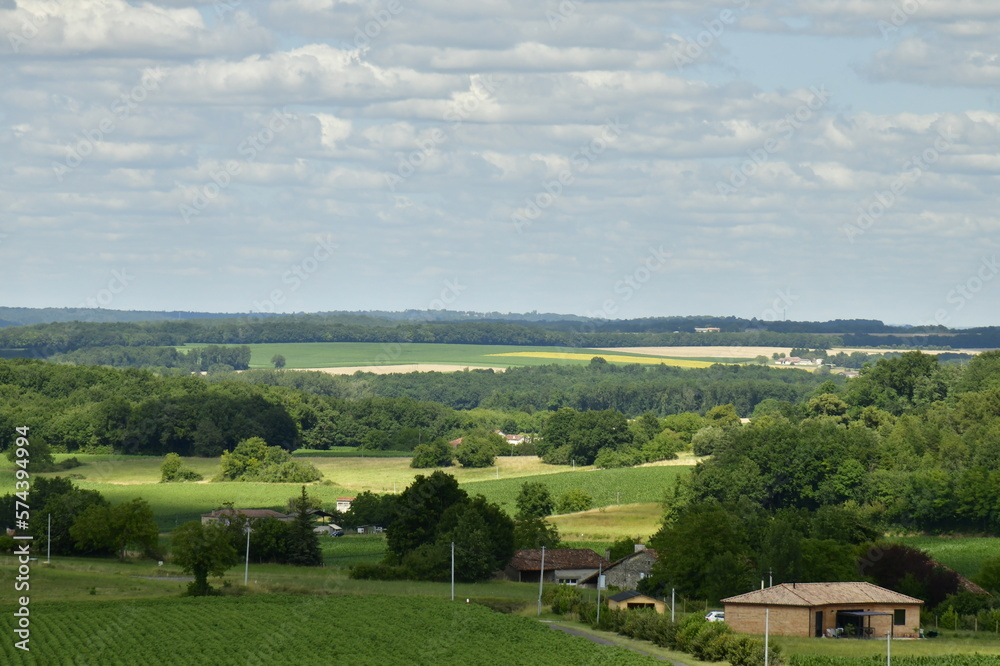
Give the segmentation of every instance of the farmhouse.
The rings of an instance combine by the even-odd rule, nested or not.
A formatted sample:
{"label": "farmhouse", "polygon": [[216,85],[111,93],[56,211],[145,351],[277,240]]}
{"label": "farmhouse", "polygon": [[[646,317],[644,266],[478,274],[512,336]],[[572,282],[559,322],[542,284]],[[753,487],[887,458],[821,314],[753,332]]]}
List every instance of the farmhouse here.
{"label": "farmhouse", "polygon": [[576,585],[579,580],[595,574],[599,568],[607,566],[609,562],[591,549],[546,549],[544,555],[544,571],[542,571],[542,549],[527,549],[517,551],[505,570],[504,575],[508,580],[519,582],[538,582],[541,575],[545,581],[571,585]]}
{"label": "farmhouse", "polygon": [[[651,568],[657,557],[656,551],[645,547],[641,544],[636,544],[634,552],[608,565],[602,572],[605,576],[605,582],[607,586],[625,590],[634,589],[640,581],[650,575]],[[596,589],[598,582],[598,572],[578,581],[579,586]]]}
{"label": "farmhouse", "polygon": [[269,509],[219,509],[209,513],[201,515],[201,523],[205,525],[217,523],[223,525],[228,525],[234,516],[242,516],[248,519],[274,518],[286,522],[292,520],[292,516]]}
{"label": "farmhouse", "polygon": [[622,591],[608,598],[608,605],[609,609],[630,610],[651,608],[661,615],[665,612],[666,606],[664,602],[642,594],[636,591]]}
{"label": "farmhouse", "polygon": [[355,497],[338,497],[336,501],[336,511],[340,513],[345,513],[349,511],[352,503]]}
{"label": "farmhouse", "polygon": [[769,630],[771,634],[803,637],[836,635],[884,637],[890,634],[896,637],[916,637],[919,632],[921,600],[865,582],[831,582],[827,583],[787,583],[724,599],[725,619],[733,630],[740,633],[764,634],[765,611],[769,610]]}

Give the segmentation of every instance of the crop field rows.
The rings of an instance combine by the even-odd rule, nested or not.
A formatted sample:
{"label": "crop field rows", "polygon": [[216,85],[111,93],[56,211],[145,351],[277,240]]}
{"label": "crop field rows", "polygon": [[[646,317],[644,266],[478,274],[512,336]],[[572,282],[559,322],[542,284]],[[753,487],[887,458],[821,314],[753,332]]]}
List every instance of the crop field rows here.
{"label": "crop field rows", "polygon": [[496,664],[500,654],[510,664],[552,664],[552,654],[560,654],[560,663],[616,665],[647,664],[652,660],[621,648],[600,646],[552,630],[534,620],[520,616],[498,614],[481,605],[418,597],[302,596],[261,595],[244,597],[176,598],[115,602],[57,602],[32,605],[30,654],[16,649],[9,640],[0,643],[0,661],[6,664],[133,666],[164,666],[178,664],[234,665],[291,663],[300,664],[404,665],[417,664]]}

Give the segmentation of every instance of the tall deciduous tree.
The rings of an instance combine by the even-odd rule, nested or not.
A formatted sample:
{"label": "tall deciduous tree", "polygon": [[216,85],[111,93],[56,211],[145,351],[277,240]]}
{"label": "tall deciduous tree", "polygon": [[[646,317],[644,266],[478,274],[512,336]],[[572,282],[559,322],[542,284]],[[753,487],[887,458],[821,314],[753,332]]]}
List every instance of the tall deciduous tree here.
{"label": "tall deciduous tree", "polygon": [[136,547],[144,552],[150,552],[155,548],[158,537],[158,529],[153,517],[153,513],[149,503],[139,497],[113,507],[98,504],[88,507],[76,520],[70,530],[71,535],[81,549],[106,550],[117,553],[120,559],[124,560],[129,546]]}
{"label": "tall deciduous tree", "polygon": [[555,502],[547,486],[541,482],[524,482],[516,499],[516,504],[518,511],[518,516],[539,518],[543,518],[552,514],[555,508]]}
{"label": "tall deciduous tree", "polygon": [[188,585],[188,593],[193,596],[203,596],[211,593],[212,589],[208,582],[208,576],[222,577],[227,569],[237,563],[238,555],[228,535],[216,525],[203,525],[198,521],[191,521],[180,526],[174,530],[171,541],[173,561],[182,567],[184,571],[194,576],[195,580]]}

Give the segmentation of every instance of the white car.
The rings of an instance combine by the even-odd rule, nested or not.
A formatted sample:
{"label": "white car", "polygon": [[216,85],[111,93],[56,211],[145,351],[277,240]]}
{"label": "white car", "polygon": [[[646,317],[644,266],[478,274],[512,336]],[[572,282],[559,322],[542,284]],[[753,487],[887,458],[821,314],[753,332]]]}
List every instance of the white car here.
{"label": "white car", "polygon": [[705,617],[706,622],[725,622],[724,611],[710,611]]}

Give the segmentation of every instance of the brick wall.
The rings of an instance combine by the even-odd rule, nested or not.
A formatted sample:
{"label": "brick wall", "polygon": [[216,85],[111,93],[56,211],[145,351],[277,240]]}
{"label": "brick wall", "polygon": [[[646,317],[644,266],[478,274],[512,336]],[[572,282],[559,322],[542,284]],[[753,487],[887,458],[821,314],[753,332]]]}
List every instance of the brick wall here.
{"label": "brick wall", "polygon": [[[893,626],[894,616],[875,616],[860,618],[866,628],[870,623],[873,637],[885,637],[891,628],[895,637],[916,637],[914,629],[919,626],[919,605],[867,604],[869,605],[844,605],[815,607],[811,608],[803,607],[775,606],[771,607],[769,619],[769,630],[772,635],[811,637],[816,635],[816,612],[823,612],[822,629],[837,627],[837,611],[860,610],[892,613],[898,609],[905,610],[905,622],[901,625]],[[726,622],[735,632],[760,635],[764,634],[765,616],[765,606],[738,604],[725,604]]]}

